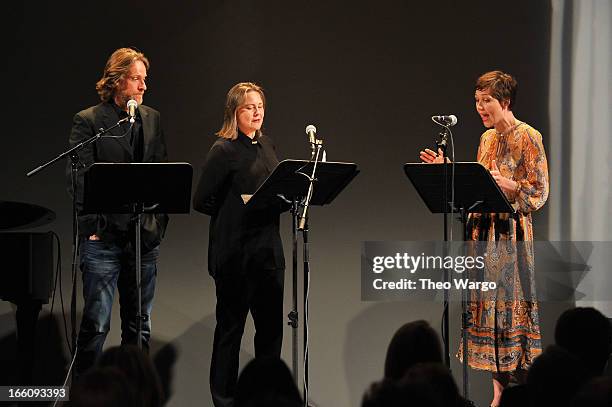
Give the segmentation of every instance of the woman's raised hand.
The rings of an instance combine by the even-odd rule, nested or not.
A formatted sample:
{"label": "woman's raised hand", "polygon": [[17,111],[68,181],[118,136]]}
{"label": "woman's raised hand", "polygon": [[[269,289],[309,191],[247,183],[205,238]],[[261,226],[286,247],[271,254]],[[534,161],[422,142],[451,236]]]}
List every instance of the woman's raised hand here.
{"label": "woman's raised hand", "polygon": [[[439,148],[437,153],[431,149],[427,149],[420,151],[420,158],[423,163],[442,163],[443,161],[443,153],[442,149]],[[448,162],[448,157],[447,160]]]}

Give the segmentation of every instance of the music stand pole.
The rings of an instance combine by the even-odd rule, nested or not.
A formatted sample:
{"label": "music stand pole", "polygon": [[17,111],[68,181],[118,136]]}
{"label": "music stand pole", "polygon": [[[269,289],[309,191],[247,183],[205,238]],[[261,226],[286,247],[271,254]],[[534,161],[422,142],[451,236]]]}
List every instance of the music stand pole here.
{"label": "music stand pole", "polygon": [[310,278],[309,261],[308,221],[307,217],[302,217],[302,227],[303,259],[303,299],[304,303],[303,307],[304,311],[303,337],[304,359],[304,402],[305,407],[309,406],[308,402],[309,384],[309,334],[308,330],[309,312],[309,282]]}
{"label": "music stand pole", "polygon": [[[467,336],[468,312],[468,291],[467,287],[462,289],[462,299],[461,303],[462,307],[462,334],[463,356],[462,365],[463,387],[463,392],[464,398],[469,399],[469,367],[468,363],[469,351]],[[468,214],[468,210],[464,207],[460,208],[460,213],[462,225],[464,246],[468,241],[467,220]]]}
{"label": "music stand pole", "polygon": [[142,294],[141,279],[142,281],[141,272],[142,261],[141,244],[141,229],[143,208],[143,204],[136,204],[134,207],[136,217],[135,234],[135,266],[136,284],[138,304],[136,317],[137,327],[136,331],[137,337],[137,346],[139,350],[142,350],[142,324],[146,318],[142,316]]}
{"label": "music stand pole", "polygon": [[[442,335],[444,350],[444,360],[447,367],[450,371],[450,321],[449,308],[450,296],[449,289],[445,288],[444,293],[442,323]],[[443,189],[442,194],[443,198],[443,202],[449,202],[448,197],[448,180],[447,176],[448,172],[448,166],[451,165],[446,159],[448,128],[443,126],[445,130],[440,133],[441,141],[436,143],[437,147],[443,151]],[[444,205],[443,224],[443,234],[444,242],[449,242],[448,223],[448,205]],[[443,280],[445,284],[450,281],[450,273],[448,269],[444,267],[443,274]],[[444,251],[443,256],[446,256],[447,245],[444,245]]]}
{"label": "music stand pole", "polygon": [[298,319],[299,315],[298,310],[298,255],[297,257],[298,243],[297,231],[298,225],[298,201],[296,197],[292,201],[291,215],[292,213],[292,309],[288,315],[288,324],[292,329],[292,368],[295,382],[297,383],[298,377]]}

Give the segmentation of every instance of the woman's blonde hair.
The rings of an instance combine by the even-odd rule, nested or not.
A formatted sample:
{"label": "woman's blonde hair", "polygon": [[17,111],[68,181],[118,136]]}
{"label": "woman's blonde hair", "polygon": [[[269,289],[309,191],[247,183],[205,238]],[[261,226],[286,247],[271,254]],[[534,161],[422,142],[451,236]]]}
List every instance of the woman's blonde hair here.
{"label": "woman's blonde hair", "polygon": [[[218,137],[234,140],[238,137],[238,130],[236,113],[239,107],[244,103],[247,93],[253,91],[259,93],[263,102],[265,109],[265,97],[263,89],[254,83],[248,82],[242,82],[235,85],[228,91],[226,101],[224,112],[224,121],[221,129],[216,133]],[[256,133],[257,137],[261,136],[261,130],[257,130]]]}

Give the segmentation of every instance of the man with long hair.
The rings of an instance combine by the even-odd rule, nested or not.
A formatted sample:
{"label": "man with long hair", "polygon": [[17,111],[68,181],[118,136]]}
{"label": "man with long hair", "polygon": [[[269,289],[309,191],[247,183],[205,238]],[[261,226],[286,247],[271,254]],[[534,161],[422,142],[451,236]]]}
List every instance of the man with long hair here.
{"label": "man with long hair", "polygon": [[[104,342],[110,328],[111,311],[116,286],[119,293],[122,339],[122,343],[137,344],[137,324],[138,296],[135,274],[135,222],[130,214],[79,214],[78,223],[80,250],[80,264],[82,272],[84,307],[78,338],[75,370],[78,376],[92,366],[101,353]],[[125,122],[95,143],[80,151],[79,155],[82,166],[77,177],[76,197],[77,209],[81,210],[83,203],[83,173],[95,162],[127,163],[132,162],[167,162],[166,146],[160,123],[160,112],[141,104],[147,87],[146,81],[149,62],[143,53],[131,48],[119,48],[109,57],[101,79],[95,85],[102,102],[78,113],[74,116],[69,145],[73,146],[93,136],[102,128],[107,129],[128,115],[127,102],[132,99],[138,103],[134,123]],[[141,307],[142,341],[144,350],[147,351],[151,329],[150,317],[155,286],[159,248],[168,220],[165,214],[144,214],[142,224]],[[69,193],[73,193],[69,175]]]}

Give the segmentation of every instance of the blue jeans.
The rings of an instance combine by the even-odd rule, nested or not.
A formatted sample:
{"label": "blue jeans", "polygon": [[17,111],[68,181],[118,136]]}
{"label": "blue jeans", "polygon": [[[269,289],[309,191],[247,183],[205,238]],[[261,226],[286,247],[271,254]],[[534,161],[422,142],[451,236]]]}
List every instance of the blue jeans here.
{"label": "blue jeans", "polygon": [[[103,345],[110,328],[111,313],[116,286],[118,288],[121,320],[121,344],[137,344],[136,318],[138,301],[135,272],[135,254],[131,243],[120,244],[98,240],[83,240],[80,249],[80,261],[83,283],[84,308],[77,343],[78,352],[75,364],[76,375],[83,373],[93,365],[101,353]],[[141,271],[141,299],[143,320],[142,325],[142,337],[143,349],[147,352],[151,329],[150,317],[155,287],[159,246],[150,251],[142,254]]]}

